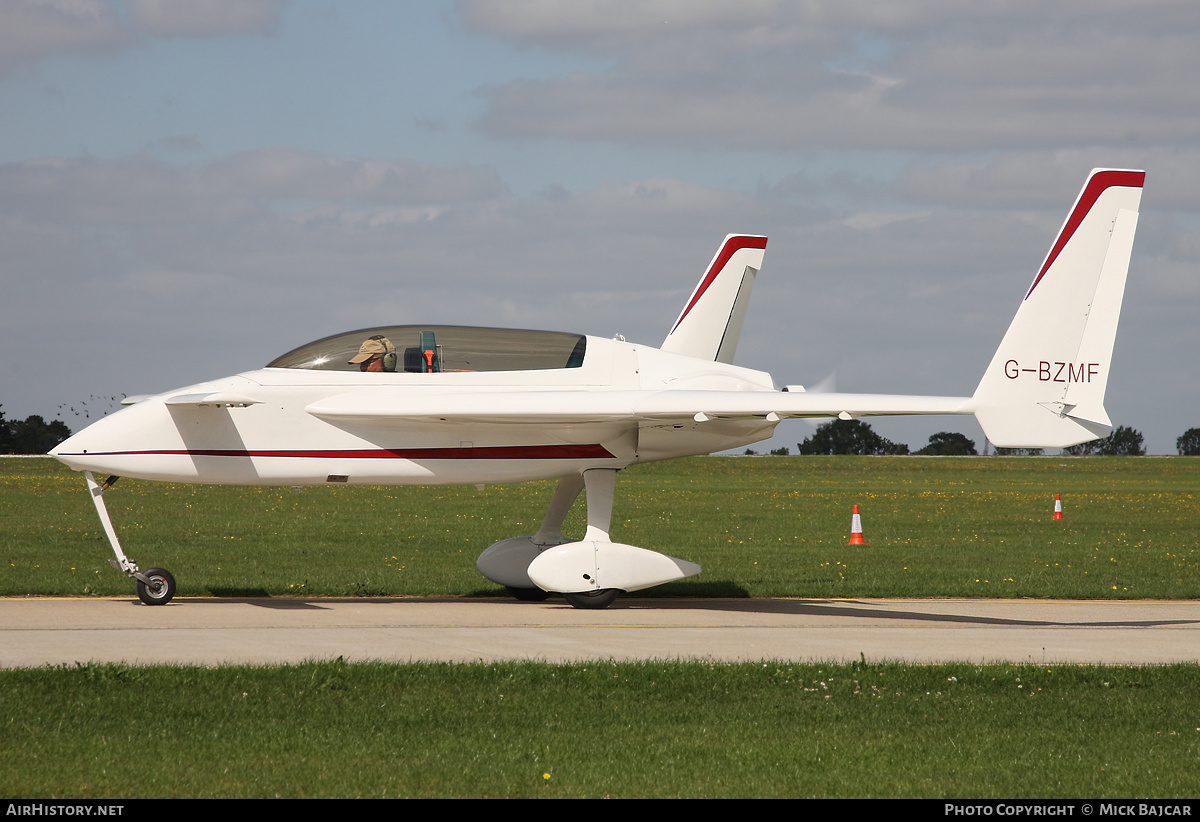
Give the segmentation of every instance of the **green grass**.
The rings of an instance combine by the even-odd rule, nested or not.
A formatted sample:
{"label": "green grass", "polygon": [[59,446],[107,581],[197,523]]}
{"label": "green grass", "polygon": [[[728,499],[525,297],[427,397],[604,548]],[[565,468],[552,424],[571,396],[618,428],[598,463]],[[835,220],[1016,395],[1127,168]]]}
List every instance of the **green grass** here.
{"label": "green grass", "polygon": [[337,661],[272,668],[135,668],[109,665],[0,673],[6,709],[0,729],[0,795],[49,798],[210,797],[740,797],[824,797],[1185,798],[1200,795],[1200,707],[1195,696],[1200,675],[1195,665],[1152,668],[936,665],[636,664],[350,665]]}
{"label": "green grass", "polygon": [[[0,672],[0,795],[50,798],[460,796],[579,797],[828,797],[1185,798],[1200,795],[1200,669],[1195,664],[1154,667],[641,663],[352,665],[337,661],[268,668],[137,668],[107,664]],[[635,467],[621,474],[614,517],[613,538],[702,562],[701,577],[653,590],[654,595],[845,597],[893,596],[1195,597],[1200,591],[1200,460],[1164,458],[804,458],[705,458]],[[121,481],[106,497],[124,547],[145,566],[165,565],[179,577],[181,595],[487,595],[500,593],[474,571],[474,557],[494,540],[535,531],[553,488],[549,483],[473,488],[218,488]],[[131,584],[107,565],[110,551],[80,477],[49,460],[2,459],[0,465],[0,594],[132,594]],[[862,510],[869,547],[847,547],[852,504]],[[567,533],[583,533],[583,504],[569,519]],[[1054,494],[1063,495],[1066,520],[1051,520]]]}
{"label": "green grass", "polygon": [[[759,458],[700,458],[637,466],[619,476],[612,538],[698,562],[706,569],[700,576],[647,592],[679,596],[1192,598],[1200,595],[1200,460],[1185,458],[963,458],[763,457]],[[489,595],[501,592],[477,574],[473,561],[492,541],[536,531],[554,486],[550,483],[449,487],[242,488],[162,484],[123,479],[105,497],[123,546],[143,567],[166,566],[179,580],[179,595]],[[0,459],[0,595],[127,595],[132,586],[106,562],[112,556],[80,476],[49,460]],[[851,507],[859,504],[869,547],[848,547]],[[568,521],[567,534],[582,536],[585,507],[581,499]],[[1062,494],[1066,519],[1051,519],[1055,494]]]}

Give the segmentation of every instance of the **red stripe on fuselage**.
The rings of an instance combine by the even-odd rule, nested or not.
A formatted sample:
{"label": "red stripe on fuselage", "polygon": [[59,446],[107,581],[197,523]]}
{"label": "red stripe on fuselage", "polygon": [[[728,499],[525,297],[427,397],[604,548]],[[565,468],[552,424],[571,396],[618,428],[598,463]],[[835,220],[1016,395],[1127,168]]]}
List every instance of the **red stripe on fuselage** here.
{"label": "red stripe on fuselage", "polygon": [[580,445],[502,446],[472,447],[320,450],[177,449],[95,452],[60,455],[66,457],[145,456],[201,456],[269,458],[350,459],[464,460],[610,459],[615,456],[600,444]]}
{"label": "red stripe on fuselage", "polygon": [[1140,171],[1105,171],[1095,175],[1091,178],[1064,226],[1057,240],[1027,294],[1025,300],[1029,297],[1084,219],[1101,194],[1108,188],[1114,186],[1123,186],[1135,188],[1143,188],[1145,173]]}
{"label": "red stripe on fuselage", "polygon": [[767,237],[756,237],[740,236],[731,238],[722,248],[704,278],[673,328],[672,332],[679,326],[715,279],[735,252],[744,248],[765,249]]}

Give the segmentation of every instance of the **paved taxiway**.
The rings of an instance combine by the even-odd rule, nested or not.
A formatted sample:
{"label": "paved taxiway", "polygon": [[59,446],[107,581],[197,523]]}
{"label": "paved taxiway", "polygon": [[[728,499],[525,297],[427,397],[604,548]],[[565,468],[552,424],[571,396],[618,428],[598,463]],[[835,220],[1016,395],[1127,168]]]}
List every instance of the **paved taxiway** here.
{"label": "paved taxiway", "polygon": [[600,659],[634,660],[657,659],[836,661],[865,660],[1142,664],[1200,660],[1200,601],[624,599],[605,611],[578,611],[557,600],[534,604],[503,600],[421,599],[177,599],[165,607],[147,607],[130,598],[46,599],[0,599],[0,667],[32,667],[90,661],[142,664],[276,664],[310,659],[486,661],[531,660],[554,662]]}

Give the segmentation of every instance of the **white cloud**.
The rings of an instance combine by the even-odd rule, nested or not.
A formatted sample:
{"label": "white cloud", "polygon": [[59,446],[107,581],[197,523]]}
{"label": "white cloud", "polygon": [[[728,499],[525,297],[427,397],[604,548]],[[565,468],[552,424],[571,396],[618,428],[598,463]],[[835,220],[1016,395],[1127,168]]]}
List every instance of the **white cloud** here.
{"label": "white cloud", "polygon": [[109,160],[98,158],[47,158],[0,165],[0,211],[40,219],[73,220],[93,226],[242,219],[254,211],[275,208],[290,210],[306,207],[310,201],[424,205],[490,199],[506,191],[492,167],[463,165],[439,167],[410,160],[343,159],[286,147],[253,150],[212,161],[179,167],[144,155]]}
{"label": "white cloud", "polygon": [[201,37],[270,32],[278,26],[282,0],[103,0],[6,0],[0,7],[0,78],[20,65],[54,57],[94,55],[124,50],[156,37]]}
{"label": "white cloud", "polygon": [[616,3],[556,4],[512,1],[502,4],[463,3],[464,20],[476,29],[523,45],[609,54],[616,60],[607,70],[556,77],[516,79],[482,89],[488,108],[478,125],[487,134],[507,138],[554,138],[797,151],[816,146],[932,150],[1038,149],[1079,144],[1114,145],[1200,138],[1200,87],[1179,80],[1200,74],[1199,21],[1191,4],[1168,0],[1130,6],[1121,2],[1089,4],[1086,14],[1040,3],[972,4],[933,2],[906,4],[899,12],[875,3]]}
{"label": "white cloud", "polygon": [[1195,211],[1200,208],[1195,192],[1200,189],[1200,147],[1184,143],[1178,146],[1081,146],[1048,151],[1005,152],[980,160],[954,157],[914,160],[899,174],[892,191],[902,199],[918,202],[932,202],[979,208],[1059,208],[1065,192],[1077,192],[1084,172],[1092,168],[1133,168],[1147,171],[1147,189],[1141,208]]}
{"label": "white cloud", "polygon": [[61,54],[95,54],[127,47],[136,42],[137,37],[108,4],[95,0],[18,0],[0,4],[0,78],[17,65]]}
{"label": "white cloud", "polygon": [[279,24],[282,3],[278,0],[126,0],[131,20],[150,36],[163,37],[176,36],[199,37],[243,33],[265,33],[276,29]]}

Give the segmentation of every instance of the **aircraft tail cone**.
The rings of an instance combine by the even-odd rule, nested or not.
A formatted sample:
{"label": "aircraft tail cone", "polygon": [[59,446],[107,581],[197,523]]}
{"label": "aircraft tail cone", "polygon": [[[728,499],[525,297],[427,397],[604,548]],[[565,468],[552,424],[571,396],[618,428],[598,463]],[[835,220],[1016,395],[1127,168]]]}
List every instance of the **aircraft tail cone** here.
{"label": "aircraft tail cone", "polygon": [[1056,499],[1055,501],[1053,519],[1056,520],[1063,520],[1062,506],[1061,499],[1061,495],[1056,494]]}
{"label": "aircraft tail cone", "polygon": [[868,545],[863,536],[861,518],[858,505],[856,503],[853,507],[852,520],[851,535],[848,545]]}

